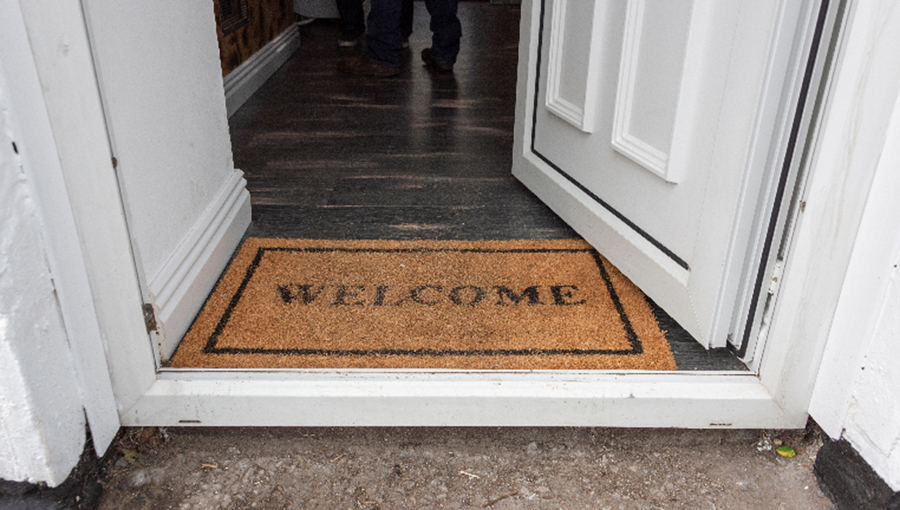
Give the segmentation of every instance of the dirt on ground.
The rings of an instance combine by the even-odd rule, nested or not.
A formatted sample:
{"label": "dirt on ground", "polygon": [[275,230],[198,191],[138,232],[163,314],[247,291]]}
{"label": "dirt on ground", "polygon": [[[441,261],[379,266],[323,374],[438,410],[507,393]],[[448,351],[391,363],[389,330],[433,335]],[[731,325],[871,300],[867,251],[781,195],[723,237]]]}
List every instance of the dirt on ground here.
{"label": "dirt on ground", "polygon": [[833,507],[817,486],[812,467],[822,439],[816,431],[696,431],[657,429],[533,428],[128,428],[115,443],[100,509],[314,509],[369,510],[443,508],[450,509],[749,509],[829,509]]}

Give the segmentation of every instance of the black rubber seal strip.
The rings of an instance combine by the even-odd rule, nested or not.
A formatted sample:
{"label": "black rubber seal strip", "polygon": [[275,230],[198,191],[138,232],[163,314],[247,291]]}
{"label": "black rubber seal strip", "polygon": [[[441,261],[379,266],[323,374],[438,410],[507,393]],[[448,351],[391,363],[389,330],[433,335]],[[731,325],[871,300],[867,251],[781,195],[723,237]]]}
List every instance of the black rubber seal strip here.
{"label": "black rubber seal strip", "polygon": [[[795,109],[794,118],[789,138],[778,184],[761,257],[758,268],[750,308],[745,326],[740,348],[736,350],[736,356],[743,358],[746,354],[758,307],[758,302],[765,286],[766,275],[766,269],[772,247],[789,175],[796,149],[804,111],[808,98],[819,48],[821,41],[828,12],[829,0],[822,0],[818,14],[811,47],[797,104]],[[735,350],[734,346],[727,344],[730,349]]]}

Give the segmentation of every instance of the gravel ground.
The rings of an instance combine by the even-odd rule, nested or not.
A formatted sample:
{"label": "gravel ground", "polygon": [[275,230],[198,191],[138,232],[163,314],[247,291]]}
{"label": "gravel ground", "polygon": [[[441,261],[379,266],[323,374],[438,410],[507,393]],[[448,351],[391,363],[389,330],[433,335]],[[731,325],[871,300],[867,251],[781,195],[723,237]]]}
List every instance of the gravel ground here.
{"label": "gravel ground", "polygon": [[[197,428],[163,429],[127,429],[118,441],[99,509],[329,509],[370,510],[440,508],[547,509],[829,509],[833,506],[818,488],[812,468],[821,441],[816,431],[694,431],[653,429],[526,428]],[[764,446],[792,446],[797,453],[792,459],[759,447],[761,437]]]}

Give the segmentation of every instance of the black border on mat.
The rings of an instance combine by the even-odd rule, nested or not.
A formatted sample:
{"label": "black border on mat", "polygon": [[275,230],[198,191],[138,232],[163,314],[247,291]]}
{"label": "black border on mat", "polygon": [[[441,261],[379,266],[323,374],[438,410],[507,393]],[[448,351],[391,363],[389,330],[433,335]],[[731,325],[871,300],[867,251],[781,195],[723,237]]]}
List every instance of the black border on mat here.
{"label": "black border on mat", "polygon": [[[606,269],[599,254],[594,249],[487,249],[423,248],[390,249],[368,248],[328,248],[318,247],[302,248],[280,247],[260,247],[245,272],[244,278],[202,350],[206,354],[266,354],[308,356],[313,355],[348,356],[518,356],[531,355],[637,355],[643,353],[643,348],[620,301]],[[246,288],[266,253],[270,251],[319,253],[336,252],[359,253],[431,253],[438,252],[485,253],[590,253],[594,259],[621,321],[632,349],[528,349],[506,350],[445,350],[423,349],[412,350],[390,349],[356,350],[300,349],[222,348],[217,347],[218,338],[224,331],[233,312],[240,301]]]}

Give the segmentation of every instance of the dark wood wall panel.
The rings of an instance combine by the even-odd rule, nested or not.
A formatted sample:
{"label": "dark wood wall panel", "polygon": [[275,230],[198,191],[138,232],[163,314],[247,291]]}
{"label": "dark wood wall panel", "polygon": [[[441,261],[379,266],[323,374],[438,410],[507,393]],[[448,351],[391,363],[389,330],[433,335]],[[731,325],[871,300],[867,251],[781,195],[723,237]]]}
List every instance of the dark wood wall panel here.
{"label": "dark wood wall panel", "polygon": [[292,0],[247,0],[247,23],[227,35],[223,34],[220,3],[228,0],[214,0],[217,23],[217,31],[223,76],[228,74],[280,34],[294,22],[293,4]]}

